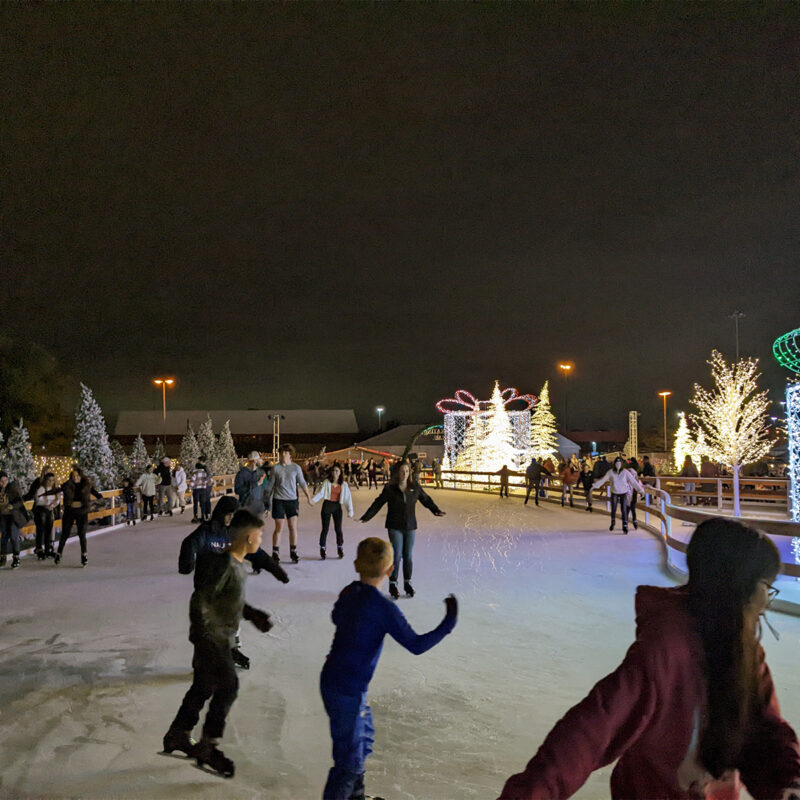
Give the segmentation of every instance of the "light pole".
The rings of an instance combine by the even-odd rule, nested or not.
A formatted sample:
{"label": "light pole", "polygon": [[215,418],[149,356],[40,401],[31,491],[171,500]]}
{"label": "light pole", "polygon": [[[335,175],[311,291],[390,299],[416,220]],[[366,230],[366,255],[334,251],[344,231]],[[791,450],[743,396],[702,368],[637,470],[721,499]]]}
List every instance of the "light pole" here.
{"label": "light pole", "polygon": [[269,417],[272,421],[273,425],[273,459],[277,465],[279,462],[280,434],[280,421],[286,417],[281,414],[270,414]]}
{"label": "light pole", "polygon": [[663,399],[663,413],[664,435],[664,450],[666,454],[668,452],[667,441],[667,398],[672,395],[672,391],[662,391],[657,394]]}
{"label": "light pole", "polygon": [[381,429],[381,421],[382,415],[385,411],[385,407],[381,406],[376,406],[375,410],[378,416],[378,420],[379,432]]}
{"label": "light pole", "polygon": [[565,433],[569,430],[568,425],[568,377],[575,365],[571,362],[562,362],[558,364],[559,371],[561,370],[564,380],[564,429]]}
{"label": "light pole", "polygon": [[163,428],[164,446],[166,450],[166,390],[167,386],[171,387],[175,384],[175,380],[171,378],[157,378],[153,380],[154,384],[162,388],[162,410]]}
{"label": "light pole", "polygon": [[735,324],[736,357],[737,363],[739,359],[739,320],[744,318],[747,316],[742,312],[737,310],[730,314],[729,318],[733,319]]}

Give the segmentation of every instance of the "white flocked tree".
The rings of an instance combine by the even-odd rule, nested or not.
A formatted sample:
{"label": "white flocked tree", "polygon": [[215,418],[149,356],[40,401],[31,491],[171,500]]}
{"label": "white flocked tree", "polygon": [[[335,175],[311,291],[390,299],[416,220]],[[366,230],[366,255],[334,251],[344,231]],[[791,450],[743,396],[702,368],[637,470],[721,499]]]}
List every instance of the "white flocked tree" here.
{"label": "white flocked tree", "polygon": [[76,411],[74,436],[72,444],[73,456],[77,462],[99,490],[114,488],[114,465],[106,426],[102,411],[89,388],[81,382],[81,397]]}
{"label": "white flocked tree", "polygon": [[37,475],[37,471],[35,465],[31,447],[29,432],[20,418],[19,424],[12,429],[9,436],[5,464],[5,469],[9,475],[9,479],[18,483],[22,492],[25,493]]}
{"label": "white flocked tree", "polygon": [[530,457],[546,459],[556,454],[558,445],[556,419],[552,411],[549,396],[549,381],[545,381],[531,416],[531,440]]}
{"label": "white flocked tree", "polygon": [[180,450],[180,462],[186,472],[187,476],[191,474],[200,456],[200,451],[196,435],[190,424],[182,439]]}
{"label": "white flocked tree", "polygon": [[219,435],[217,443],[215,455],[215,464],[219,474],[235,474],[239,468],[239,463],[230,427],[230,422],[228,419]]}
{"label": "white flocked tree", "polygon": [[218,474],[216,467],[216,440],[213,430],[213,424],[209,414],[206,419],[200,426],[197,436],[197,440],[201,455],[205,457],[206,466],[212,476]]}
{"label": "white flocked tree", "polygon": [[161,462],[166,455],[165,447],[163,442],[160,436],[156,441],[153,453],[151,457],[152,461],[157,464]]}
{"label": "white flocked tree", "polygon": [[740,516],[739,480],[742,467],[758,461],[766,455],[775,443],[774,439],[769,439],[767,427],[769,402],[767,390],[758,391],[758,359],[744,358],[735,363],[728,364],[719,352],[714,350],[709,362],[715,387],[710,391],[695,383],[692,403],[699,411],[691,416],[703,438],[708,456],[729,468],[733,476],[733,511],[736,516]]}
{"label": "white flocked tree", "polygon": [[121,443],[116,440],[112,440],[111,445],[111,450],[113,458],[115,482],[116,487],[121,486],[122,479],[126,477],[131,477],[132,472],[131,461]]}
{"label": "white flocked tree", "polygon": [[138,478],[144,472],[147,465],[150,461],[142,435],[139,433],[133,444],[130,459],[130,463],[133,477]]}

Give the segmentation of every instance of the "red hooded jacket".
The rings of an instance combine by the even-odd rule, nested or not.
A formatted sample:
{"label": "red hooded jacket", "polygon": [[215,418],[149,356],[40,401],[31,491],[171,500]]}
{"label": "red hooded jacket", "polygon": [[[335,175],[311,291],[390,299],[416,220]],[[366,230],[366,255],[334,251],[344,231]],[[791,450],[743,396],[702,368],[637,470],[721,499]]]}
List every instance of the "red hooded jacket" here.
{"label": "red hooded jacket", "polygon": [[[686,588],[671,589],[641,586],[636,595],[637,637],[620,666],[600,682],[557,723],[524,771],[508,778],[499,800],[552,800],[571,797],[586,780],[590,773],[619,759],[611,775],[611,797],[624,799],[694,800],[712,795],[691,780],[703,772],[694,758],[705,702],[703,648],[688,611]],[[739,776],[755,800],[775,800],[800,777],[800,748],[794,731],[781,716],[771,676],[759,645],[760,691],[765,710],[748,732],[738,767]]]}

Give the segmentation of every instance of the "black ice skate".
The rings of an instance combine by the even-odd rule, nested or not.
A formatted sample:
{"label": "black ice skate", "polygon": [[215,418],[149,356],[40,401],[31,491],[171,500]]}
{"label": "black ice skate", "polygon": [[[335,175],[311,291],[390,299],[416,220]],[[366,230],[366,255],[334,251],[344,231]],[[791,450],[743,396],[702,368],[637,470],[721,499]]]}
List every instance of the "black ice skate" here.
{"label": "black ice skate", "polygon": [[59,564],[61,559],[61,554],[57,552],[54,556],[54,564],[57,565]]}
{"label": "black ice skate", "polygon": [[193,740],[188,732],[170,729],[165,735],[163,739],[163,749],[165,753],[170,754],[176,750],[182,752],[189,757],[193,756],[197,743]]}
{"label": "black ice skate", "polygon": [[337,549],[338,558],[341,559],[344,557],[344,552],[343,547],[339,546]]}
{"label": "black ice skate", "polygon": [[224,777],[229,778],[233,777],[235,768],[234,762],[225,756],[216,746],[216,740],[203,738],[196,747],[193,754],[199,767],[206,765]]}
{"label": "black ice skate", "polygon": [[292,562],[296,564],[297,563],[299,563],[299,558],[296,551],[296,548],[290,548],[290,557]]}
{"label": "black ice skate", "polygon": [[409,580],[404,583],[404,590],[407,597],[413,598],[415,594],[413,587]]}
{"label": "black ice skate", "polygon": [[393,581],[390,581],[389,588],[389,593],[393,600],[397,600],[399,597],[399,592],[397,587],[397,583]]}
{"label": "black ice skate", "polygon": [[272,556],[273,560],[275,564],[279,564],[280,562],[279,549],[278,547],[273,547]]}
{"label": "black ice skate", "polygon": [[326,560],[326,548],[322,547],[320,547],[320,556],[321,560]]}
{"label": "black ice skate", "polygon": [[86,554],[82,554],[81,557],[81,566],[84,567],[87,565],[88,561],[88,557]]}
{"label": "black ice skate", "polygon": [[244,670],[249,670],[250,666],[250,659],[237,648],[232,648],[231,653],[234,664]]}
{"label": "black ice skate", "polygon": [[11,569],[14,569],[19,567],[20,565],[20,561],[19,556],[15,555],[12,558]]}

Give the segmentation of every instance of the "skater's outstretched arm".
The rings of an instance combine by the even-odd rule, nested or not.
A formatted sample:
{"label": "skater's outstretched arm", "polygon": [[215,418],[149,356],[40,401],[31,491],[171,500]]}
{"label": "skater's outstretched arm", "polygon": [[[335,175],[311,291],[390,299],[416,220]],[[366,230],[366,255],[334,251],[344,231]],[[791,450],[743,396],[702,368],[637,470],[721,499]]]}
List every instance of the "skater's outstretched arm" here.
{"label": "skater's outstretched arm", "polygon": [[394,605],[389,605],[389,616],[387,631],[396,641],[412,653],[416,655],[421,654],[432,648],[454,629],[457,619],[458,607],[456,598],[452,594],[445,599],[446,613],[444,618],[436,628],[426,634],[417,634],[410,625],[400,610]]}
{"label": "skater's outstretched arm", "polygon": [[255,553],[245,555],[245,559],[251,563],[254,569],[267,571],[284,584],[289,582],[289,577],[283,568],[268,554],[260,547]]}
{"label": "skater's outstretched arm", "polygon": [[444,516],[446,513],[439,508],[434,501],[424,490],[420,485],[419,490],[419,499],[420,503],[432,512],[436,516]]}
{"label": "skater's outstretched arm", "polygon": [[388,486],[385,487],[372,503],[360,519],[361,522],[366,522],[374,517],[385,503],[388,501]]}

